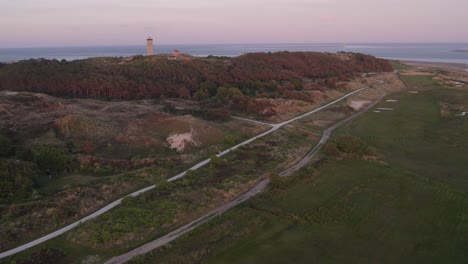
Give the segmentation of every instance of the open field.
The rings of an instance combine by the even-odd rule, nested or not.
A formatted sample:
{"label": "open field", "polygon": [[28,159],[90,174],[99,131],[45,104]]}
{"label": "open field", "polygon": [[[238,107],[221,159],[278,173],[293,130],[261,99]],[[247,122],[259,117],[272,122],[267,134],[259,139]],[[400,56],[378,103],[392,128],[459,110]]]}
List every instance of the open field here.
{"label": "open field", "polygon": [[383,101],[375,108],[386,108],[390,105],[395,110],[376,113],[370,111],[340,130],[338,134],[349,134],[364,140],[379,159],[368,161],[353,157],[324,155],[322,159],[281,184],[254,198],[245,204],[226,213],[167,246],[135,259],[131,263],[308,263],[313,262],[340,263],[465,263],[468,258],[465,246],[468,242],[468,194],[466,153],[468,123],[464,117],[456,116],[460,107],[468,103],[468,95],[466,91],[453,90],[439,85],[429,76],[404,77],[411,90],[418,90],[417,95],[404,91],[387,97],[391,102]]}
{"label": "open field", "polygon": [[394,107],[395,111],[368,114],[343,129],[340,133],[349,133],[360,137],[374,147],[378,149],[388,163],[393,164],[448,184],[456,188],[468,191],[468,165],[466,161],[466,148],[468,141],[466,134],[468,130],[468,122],[462,117],[457,116],[468,103],[468,92],[449,90],[432,83],[432,79],[418,76],[404,79],[414,87],[418,87],[422,89],[418,94],[401,93],[390,97],[398,103],[382,102],[379,107]]}

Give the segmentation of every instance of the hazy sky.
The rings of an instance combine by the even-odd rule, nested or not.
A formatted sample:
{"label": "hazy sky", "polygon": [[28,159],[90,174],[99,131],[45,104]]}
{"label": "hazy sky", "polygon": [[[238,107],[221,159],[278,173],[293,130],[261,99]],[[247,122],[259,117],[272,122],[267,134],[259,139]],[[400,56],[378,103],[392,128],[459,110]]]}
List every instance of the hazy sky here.
{"label": "hazy sky", "polygon": [[141,44],[149,34],[154,37],[157,44],[235,43],[284,43],[357,42],[468,42],[468,0],[294,0],[0,0],[0,47],[24,47]]}

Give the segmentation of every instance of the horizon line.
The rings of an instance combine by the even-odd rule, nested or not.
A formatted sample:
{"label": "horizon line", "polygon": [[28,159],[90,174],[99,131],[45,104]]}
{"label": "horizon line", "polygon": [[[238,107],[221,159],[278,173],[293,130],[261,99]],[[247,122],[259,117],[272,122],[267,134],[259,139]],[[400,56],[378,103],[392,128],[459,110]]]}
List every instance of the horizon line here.
{"label": "horizon line", "polygon": [[[468,42],[438,42],[434,41],[424,42],[417,41],[411,42],[413,41],[405,42],[393,41],[391,42],[263,42],[241,43],[243,42],[233,43],[160,43],[162,44],[155,43],[155,46],[175,46],[179,45],[186,46],[194,45],[192,46],[215,45],[323,45],[327,44],[330,45],[343,46],[355,44],[468,44]],[[15,47],[0,47],[0,49],[29,49],[52,48],[74,48],[97,47],[116,47],[145,46],[146,48],[146,43],[142,43],[138,44],[127,44],[105,45],[101,44],[91,45],[67,45],[37,46]]]}

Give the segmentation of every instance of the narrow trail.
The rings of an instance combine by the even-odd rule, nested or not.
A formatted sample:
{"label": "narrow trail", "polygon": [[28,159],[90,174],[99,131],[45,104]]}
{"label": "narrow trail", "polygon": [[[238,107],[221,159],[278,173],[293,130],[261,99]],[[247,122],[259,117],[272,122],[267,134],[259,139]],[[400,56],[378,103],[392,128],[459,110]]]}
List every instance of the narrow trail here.
{"label": "narrow trail", "polygon": [[[13,255],[45,242],[51,239],[61,235],[75,228],[81,224],[97,217],[107,212],[120,204],[125,197],[123,197],[109,204],[95,212],[75,222],[64,227],[49,234],[27,243],[7,251],[0,253],[0,259]],[[385,84],[384,80],[353,91],[333,101],[313,110],[281,123],[275,124],[269,124],[273,127],[269,130],[249,139],[218,154],[215,156],[221,157],[233,151],[258,139],[266,136],[274,132],[284,126],[324,109],[353,95],[369,88]],[[210,163],[210,159],[206,159],[187,170],[167,180],[170,182],[177,180],[185,176],[189,170],[196,170]],[[128,196],[134,197],[151,190],[157,186],[153,185],[134,192]]]}
{"label": "narrow trail", "polygon": [[323,146],[328,140],[334,130],[340,127],[356,118],[360,115],[366,112],[372,108],[382,100],[386,95],[383,95],[374,102],[367,106],[362,110],[328,128],[324,131],[322,136],[319,142],[310,153],[305,156],[302,160],[295,165],[280,173],[280,176],[288,176],[293,172],[298,170],[308,163],[320,150]]}
{"label": "narrow trail", "polygon": [[270,126],[274,126],[274,124],[264,122],[252,119],[244,118],[243,117],[231,116],[235,119],[236,119],[240,120],[254,123],[264,125]]}
{"label": "narrow trail", "polygon": [[[205,215],[190,223],[182,227],[171,232],[164,236],[119,256],[113,257],[104,264],[121,264],[129,261],[134,257],[138,255],[145,254],[166,244],[189,232],[213,218],[251,198],[265,189],[269,183],[269,179],[264,179],[258,183],[250,190],[238,198],[209,212]],[[314,147],[312,151],[308,154],[299,162],[281,173],[280,176],[284,177],[288,176],[293,172],[298,170],[311,161],[314,156],[318,153],[321,148],[327,141],[333,131],[347,123],[349,123],[360,115],[372,108],[383,99],[387,95],[383,95],[374,102],[366,107],[362,110],[343,120],[325,130],[319,143]]]}
{"label": "narrow trail", "polygon": [[123,263],[127,262],[137,255],[145,254],[170,242],[176,239],[182,235],[188,232],[205,223],[215,217],[230,209],[247,200],[259,193],[263,191],[267,186],[269,182],[269,178],[261,181],[257,184],[250,190],[241,196],[234,200],[211,211],[205,215],[180,228],[173,231],[164,236],[126,253],[122,255],[113,258],[109,260],[106,264],[112,264]]}

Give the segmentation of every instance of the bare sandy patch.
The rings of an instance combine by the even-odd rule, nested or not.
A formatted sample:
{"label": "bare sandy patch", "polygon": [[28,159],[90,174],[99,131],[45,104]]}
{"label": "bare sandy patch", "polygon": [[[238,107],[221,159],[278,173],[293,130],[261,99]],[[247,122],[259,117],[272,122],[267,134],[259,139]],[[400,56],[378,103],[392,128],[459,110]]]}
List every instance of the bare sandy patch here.
{"label": "bare sandy patch", "polygon": [[369,104],[370,103],[372,102],[370,101],[365,100],[361,101],[353,100],[348,103],[348,106],[352,108],[355,111],[357,111],[361,109],[365,106]]}
{"label": "bare sandy patch", "polygon": [[189,133],[174,134],[170,136],[167,138],[167,142],[170,144],[170,148],[173,149],[177,150],[179,152],[183,151],[188,144],[192,144],[196,146],[198,146],[198,144],[195,140],[193,134],[193,129],[191,129]]}

